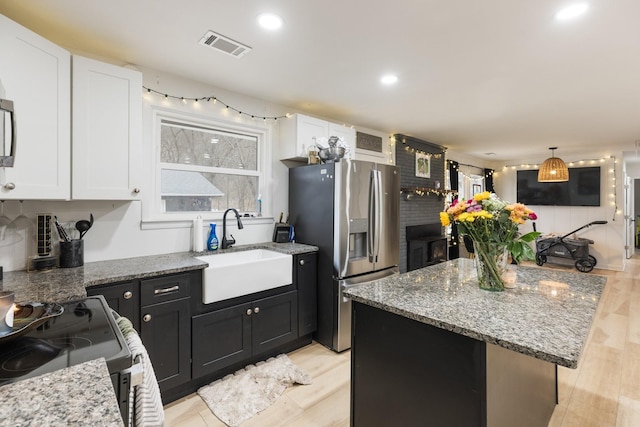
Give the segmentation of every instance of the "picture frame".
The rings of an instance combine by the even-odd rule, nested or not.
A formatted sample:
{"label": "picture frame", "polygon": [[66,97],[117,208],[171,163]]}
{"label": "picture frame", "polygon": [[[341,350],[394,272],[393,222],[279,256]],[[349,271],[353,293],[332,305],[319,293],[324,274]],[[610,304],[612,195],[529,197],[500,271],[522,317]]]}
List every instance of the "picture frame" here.
{"label": "picture frame", "polygon": [[473,184],[472,187],[472,195],[474,196],[479,193],[482,192],[482,186],[479,184]]}
{"label": "picture frame", "polygon": [[430,170],[431,172],[430,164],[431,156],[421,153],[416,153],[415,174],[416,177],[426,178],[430,178]]}

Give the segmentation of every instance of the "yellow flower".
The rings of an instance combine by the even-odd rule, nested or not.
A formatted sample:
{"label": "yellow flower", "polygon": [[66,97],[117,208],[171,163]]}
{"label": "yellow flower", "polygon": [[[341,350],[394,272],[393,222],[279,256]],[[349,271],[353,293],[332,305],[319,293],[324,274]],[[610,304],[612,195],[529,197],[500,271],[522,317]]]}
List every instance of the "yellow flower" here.
{"label": "yellow flower", "polygon": [[475,216],[473,214],[465,212],[463,212],[457,217],[457,221],[464,222],[472,222],[475,220]]}
{"label": "yellow flower", "polygon": [[485,191],[477,194],[473,197],[476,202],[491,198],[490,197],[490,193],[489,191]]}
{"label": "yellow flower", "polygon": [[474,212],[475,216],[482,218],[489,219],[493,218],[493,214],[490,213],[485,210],[480,210],[482,211]]}
{"label": "yellow flower", "polygon": [[450,225],[450,219],[449,215],[445,212],[440,212],[440,219],[442,226],[444,226],[445,227]]}

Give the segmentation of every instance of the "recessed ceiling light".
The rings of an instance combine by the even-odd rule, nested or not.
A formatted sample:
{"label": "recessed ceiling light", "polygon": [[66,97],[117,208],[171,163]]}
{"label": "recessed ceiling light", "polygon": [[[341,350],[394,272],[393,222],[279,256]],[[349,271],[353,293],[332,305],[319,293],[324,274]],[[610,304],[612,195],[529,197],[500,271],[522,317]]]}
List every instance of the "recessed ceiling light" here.
{"label": "recessed ceiling light", "polygon": [[257,19],[260,26],[266,29],[271,30],[279,29],[283,25],[283,20],[277,15],[269,13],[264,13],[259,15]]}
{"label": "recessed ceiling light", "polygon": [[398,79],[397,75],[389,74],[388,75],[384,75],[380,80],[382,84],[389,85],[391,85],[397,83]]}
{"label": "recessed ceiling light", "polygon": [[556,13],[555,18],[558,20],[566,20],[574,18],[584,13],[588,8],[588,3],[578,3],[573,5],[572,5],[565,8]]}

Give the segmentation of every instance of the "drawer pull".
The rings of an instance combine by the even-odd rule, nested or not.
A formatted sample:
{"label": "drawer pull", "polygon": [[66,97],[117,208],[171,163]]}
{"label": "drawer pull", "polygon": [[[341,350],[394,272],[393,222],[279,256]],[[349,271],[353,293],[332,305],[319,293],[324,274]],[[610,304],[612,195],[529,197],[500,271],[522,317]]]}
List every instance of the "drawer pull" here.
{"label": "drawer pull", "polygon": [[178,291],[180,287],[178,286],[180,285],[174,285],[176,286],[168,287],[169,288],[156,289],[154,290],[154,294],[159,295],[159,294],[163,294],[171,292]]}
{"label": "drawer pull", "polygon": [[149,314],[147,314],[143,316],[143,321],[145,322],[149,322],[151,320],[152,316]]}
{"label": "drawer pull", "polygon": [[131,291],[125,291],[123,295],[124,299],[128,299],[127,300],[132,298],[133,294]]}
{"label": "drawer pull", "polygon": [[254,309],[254,313],[257,313],[255,314],[259,313],[260,310],[259,307],[257,307]]}
{"label": "drawer pull", "polygon": [[305,265],[305,259],[304,261],[303,259],[299,261],[299,263],[301,266]]}
{"label": "drawer pull", "polygon": [[246,314],[250,316],[252,314],[252,310],[251,309],[247,309]]}

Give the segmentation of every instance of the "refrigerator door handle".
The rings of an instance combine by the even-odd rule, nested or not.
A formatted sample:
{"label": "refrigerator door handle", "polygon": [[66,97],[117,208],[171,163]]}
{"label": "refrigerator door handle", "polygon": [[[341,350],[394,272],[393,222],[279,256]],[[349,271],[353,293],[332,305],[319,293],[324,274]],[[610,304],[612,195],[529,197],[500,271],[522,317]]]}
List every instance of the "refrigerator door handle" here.
{"label": "refrigerator door handle", "polygon": [[372,170],[370,173],[369,184],[368,207],[367,248],[368,258],[371,263],[375,262],[375,244],[374,242],[376,214],[376,188],[377,186],[376,171]]}
{"label": "refrigerator door handle", "polygon": [[376,183],[375,218],[374,253],[374,262],[378,263],[378,259],[380,251],[380,242],[382,231],[381,229],[382,225],[382,220],[381,216],[382,210],[382,176],[380,170],[375,170]]}

